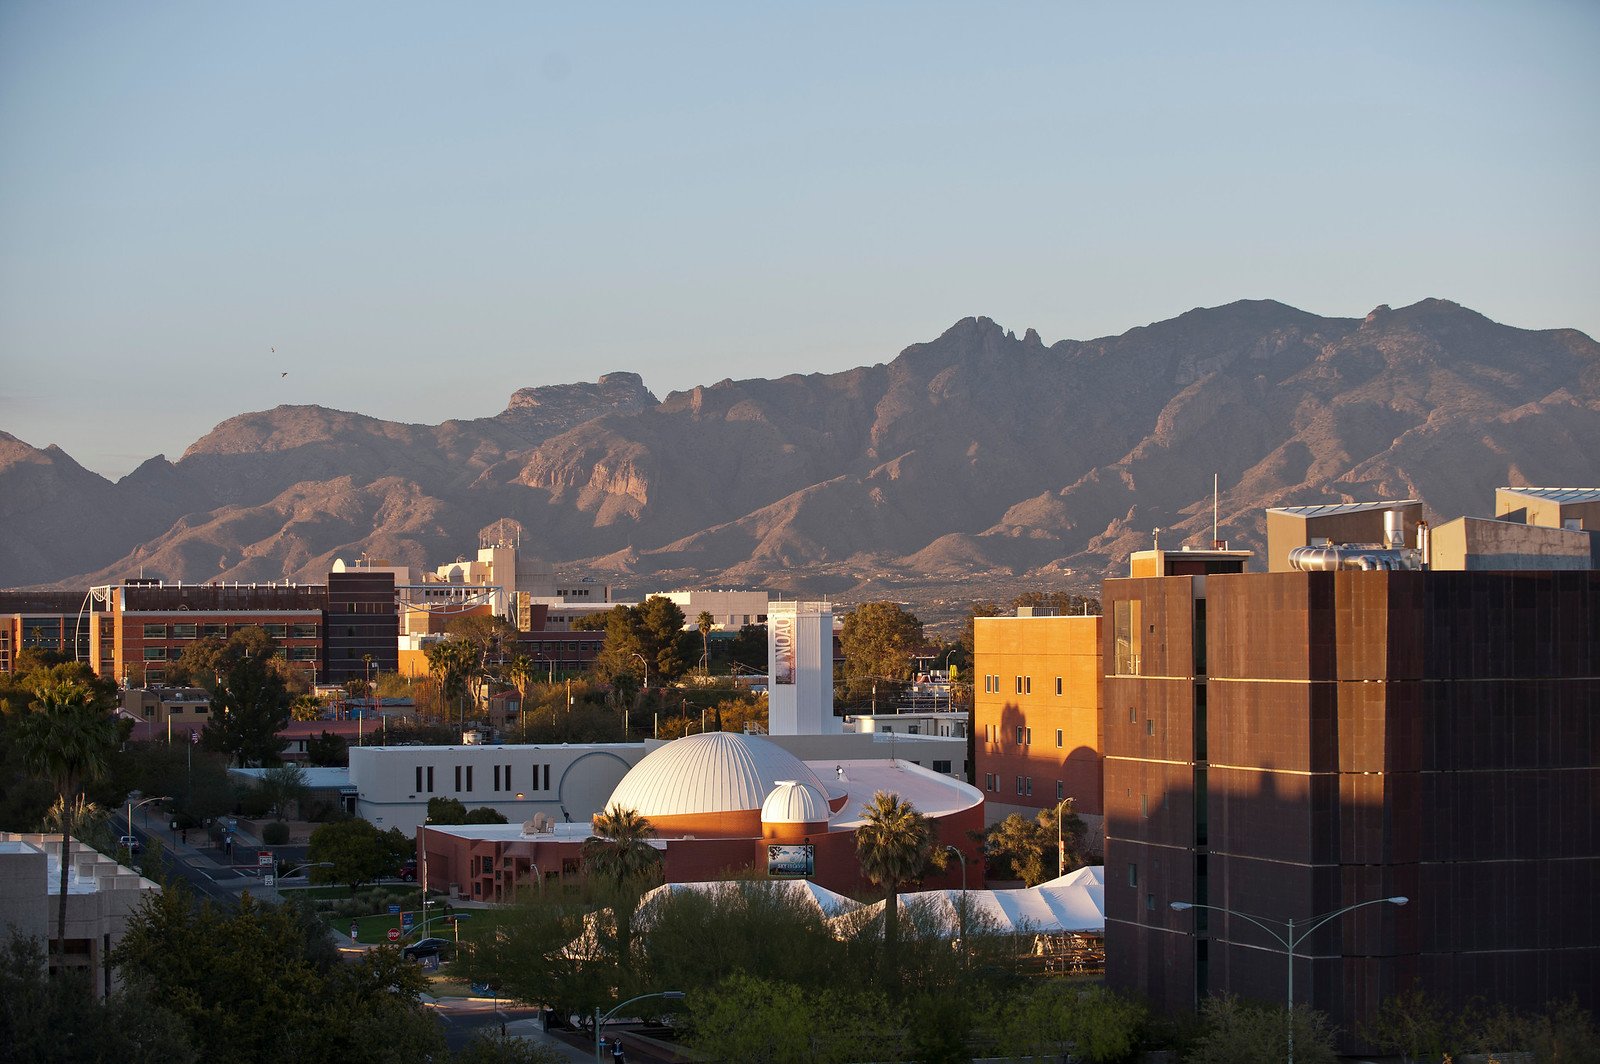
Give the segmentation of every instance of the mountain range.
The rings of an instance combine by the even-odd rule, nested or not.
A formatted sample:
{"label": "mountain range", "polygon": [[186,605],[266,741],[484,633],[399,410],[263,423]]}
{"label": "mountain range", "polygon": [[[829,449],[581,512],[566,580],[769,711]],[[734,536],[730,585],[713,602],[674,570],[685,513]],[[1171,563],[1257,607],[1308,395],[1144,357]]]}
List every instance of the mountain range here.
{"label": "mountain range", "polygon": [[321,580],[336,556],[436,565],[474,551],[480,531],[506,519],[520,527],[522,551],[641,591],[688,585],[758,586],[793,594],[956,601],[1035,589],[1090,589],[1158,535],[1163,546],[1212,541],[1212,474],[1220,478],[1218,535],[1236,547],[1262,549],[1265,506],[1418,497],[1433,518],[1490,513],[1495,486],[1600,484],[1600,345],[1579,331],[1512,329],[1449,301],[1431,299],[1396,310],[1383,305],[1362,318],[1322,317],[1268,300],[1191,311],[1114,337],[1047,344],[1030,328],[1020,338],[987,318],[967,318],[886,363],[835,373],[720,382],[656,399],[636,373],[614,372],[587,383],[519,389],[497,416],[414,426],[317,406],[285,406],[226,419],[173,462],[157,455],[115,483],[84,469],[57,447],[36,448],[0,431],[0,585],[79,587],[141,574],[173,580]]}

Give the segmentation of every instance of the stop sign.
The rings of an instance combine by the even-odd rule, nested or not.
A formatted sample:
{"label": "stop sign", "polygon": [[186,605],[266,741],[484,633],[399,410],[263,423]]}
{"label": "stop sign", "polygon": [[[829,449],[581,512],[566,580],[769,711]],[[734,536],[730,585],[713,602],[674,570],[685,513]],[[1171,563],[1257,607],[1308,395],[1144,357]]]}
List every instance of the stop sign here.
{"label": "stop sign", "polygon": [[393,942],[398,941],[401,935],[400,929],[396,927],[392,927],[388,929],[387,934],[389,941]]}

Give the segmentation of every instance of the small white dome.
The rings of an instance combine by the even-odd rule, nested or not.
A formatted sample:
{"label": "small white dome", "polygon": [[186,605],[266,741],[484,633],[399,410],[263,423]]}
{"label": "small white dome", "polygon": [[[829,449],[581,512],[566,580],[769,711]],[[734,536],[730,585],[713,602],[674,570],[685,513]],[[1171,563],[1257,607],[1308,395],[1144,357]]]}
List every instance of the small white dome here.
{"label": "small white dome", "polygon": [[822,793],[816,788],[794,780],[781,780],[764,801],[761,811],[761,821],[770,824],[806,824],[827,822],[831,816],[828,804]]}
{"label": "small white dome", "polygon": [[767,795],[780,779],[813,785],[819,794],[827,793],[820,780],[804,762],[768,739],[740,733],[710,732],[680,738],[651,752],[628,772],[614,790],[606,806],[619,805],[648,817],[760,810]]}

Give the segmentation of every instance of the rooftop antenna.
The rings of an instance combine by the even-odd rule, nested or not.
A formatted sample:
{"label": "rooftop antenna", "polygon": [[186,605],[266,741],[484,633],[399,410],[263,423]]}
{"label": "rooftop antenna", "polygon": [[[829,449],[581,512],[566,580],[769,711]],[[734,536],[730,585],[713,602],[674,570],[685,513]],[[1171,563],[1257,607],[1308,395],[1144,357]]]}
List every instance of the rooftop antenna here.
{"label": "rooftop antenna", "polygon": [[1213,479],[1213,530],[1212,543],[1213,549],[1219,549],[1220,543],[1218,536],[1218,507],[1219,479],[1218,474],[1214,472]]}
{"label": "rooftop antenna", "polygon": [[1161,529],[1157,527],[1153,529],[1153,550],[1159,550],[1159,536]]}

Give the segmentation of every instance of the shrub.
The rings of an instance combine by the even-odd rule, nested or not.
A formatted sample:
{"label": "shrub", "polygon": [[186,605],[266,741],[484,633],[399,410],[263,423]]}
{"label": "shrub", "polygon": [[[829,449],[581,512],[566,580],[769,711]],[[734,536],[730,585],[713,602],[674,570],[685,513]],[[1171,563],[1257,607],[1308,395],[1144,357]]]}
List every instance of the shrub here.
{"label": "shrub", "polygon": [[262,840],[264,844],[271,846],[280,846],[288,843],[290,836],[290,830],[287,824],[281,821],[273,821],[264,826],[262,833]]}

